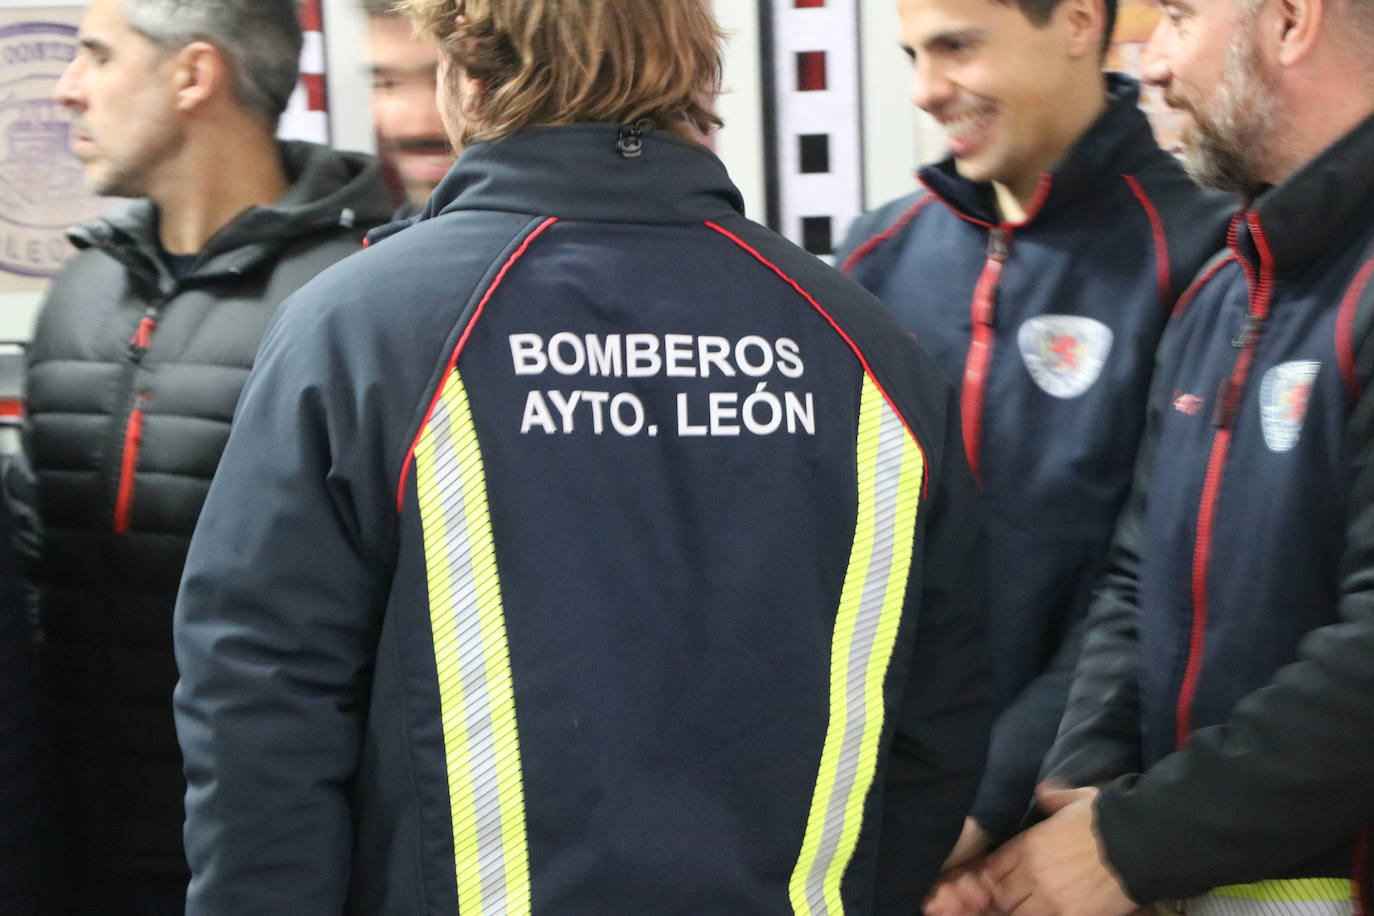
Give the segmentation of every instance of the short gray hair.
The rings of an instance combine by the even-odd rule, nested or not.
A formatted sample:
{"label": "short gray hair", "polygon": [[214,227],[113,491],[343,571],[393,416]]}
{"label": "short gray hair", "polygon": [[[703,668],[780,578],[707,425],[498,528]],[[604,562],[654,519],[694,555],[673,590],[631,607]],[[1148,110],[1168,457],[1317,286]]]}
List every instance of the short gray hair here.
{"label": "short gray hair", "polygon": [[160,47],[173,52],[197,40],[212,43],[223,53],[229,65],[235,98],[246,108],[258,115],[274,131],[297,82],[303,37],[295,0],[124,0],[124,15],[129,27]]}

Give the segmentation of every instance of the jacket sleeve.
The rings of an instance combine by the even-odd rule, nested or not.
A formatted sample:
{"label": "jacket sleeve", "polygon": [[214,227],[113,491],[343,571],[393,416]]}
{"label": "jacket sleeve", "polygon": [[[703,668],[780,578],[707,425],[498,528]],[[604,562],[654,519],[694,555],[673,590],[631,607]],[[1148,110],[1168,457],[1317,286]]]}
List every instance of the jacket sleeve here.
{"label": "jacket sleeve", "polygon": [[1168,400],[1166,373],[1162,364],[1171,342],[1166,332],[1149,395],[1146,428],[1137,452],[1130,493],[1117,523],[1105,566],[1077,638],[1081,643],[1058,733],[1041,769],[1041,780],[1051,780],[1075,787],[1099,785],[1141,769],[1139,685],[1139,651],[1137,591],[1140,560],[1143,548],[1143,529],[1157,430],[1157,415]]}
{"label": "jacket sleeve", "polygon": [[395,528],[383,490],[378,431],[369,429],[367,390],[348,376],[352,364],[320,315],[329,298],[309,285],[280,312],[242,397],[234,426],[192,542],[174,618],[176,656],[181,676],[173,701],[187,780],[185,847],[193,875],[186,904],[189,916],[269,914],[337,914],[343,911],[352,844],[348,786],[359,759],[361,723],[386,587],[386,538]]}
{"label": "jacket sleeve", "polygon": [[1109,858],[1136,901],[1192,896],[1216,886],[1269,879],[1319,849],[1338,843],[1374,818],[1374,794],[1370,790],[1370,761],[1374,759],[1374,392],[1368,389],[1374,362],[1374,335],[1368,331],[1374,307],[1374,287],[1369,287],[1358,309],[1355,362],[1365,387],[1354,402],[1347,426],[1346,452],[1350,468],[1345,546],[1340,565],[1340,596],[1335,623],[1310,632],[1299,645],[1298,661],[1278,671],[1270,684],[1242,699],[1225,725],[1195,731],[1188,747],[1165,758],[1143,775],[1123,777],[1104,790],[1097,805],[1097,823]]}
{"label": "jacket sleeve", "polygon": [[954,845],[982,774],[991,719],[990,670],[986,641],[985,571],[977,495],[963,456],[957,412],[951,400],[942,466],[935,472],[925,532],[918,603],[913,607],[919,617],[911,666],[895,728],[892,753],[885,774],[878,866],[880,875],[876,913],[916,913],[941,864]]}
{"label": "jacket sleeve", "polygon": [[1054,742],[1066,705],[1086,625],[1086,617],[1081,616],[1071,623],[1050,663],[998,716],[993,725],[986,772],[970,815],[996,844],[1004,841],[1015,833],[1032,803],[1035,784],[1047,752]]}

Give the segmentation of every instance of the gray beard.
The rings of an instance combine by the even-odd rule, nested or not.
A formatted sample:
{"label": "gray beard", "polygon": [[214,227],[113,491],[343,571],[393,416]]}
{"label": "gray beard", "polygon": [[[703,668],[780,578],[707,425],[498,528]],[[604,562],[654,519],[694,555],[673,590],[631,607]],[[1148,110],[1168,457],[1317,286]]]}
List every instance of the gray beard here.
{"label": "gray beard", "polygon": [[1277,103],[1273,82],[1263,70],[1251,36],[1253,23],[1241,23],[1241,31],[1228,50],[1223,77],[1214,102],[1205,113],[1188,103],[1182,106],[1193,114],[1194,124],[1185,137],[1184,167],[1197,184],[1221,190],[1251,194],[1266,183],[1264,177],[1273,154],[1272,139],[1275,133]]}

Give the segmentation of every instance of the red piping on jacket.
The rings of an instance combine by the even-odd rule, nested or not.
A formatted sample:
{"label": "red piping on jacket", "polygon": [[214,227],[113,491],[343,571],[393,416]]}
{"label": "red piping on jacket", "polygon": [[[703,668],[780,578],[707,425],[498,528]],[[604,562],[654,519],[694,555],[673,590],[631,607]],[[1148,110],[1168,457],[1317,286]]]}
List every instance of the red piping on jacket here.
{"label": "red piping on jacket", "polygon": [[981,482],[980,457],[982,415],[986,393],[986,383],[995,333],[995,302],[997,287],[1009,249],[1012,232],[1027,225],[1037,217],[1052,188],[1052,174],[1043,172],[1022,220],[995,225],[965,214],[942,197],[921,178],[922,183],[933,196],[938,197],[953,213],[966,221],[989,230],[988,255],[975,289],[971,310],[971,341],[965,364],[960,400],[961,422],[967,460],[975,480]]}
{"label": "red piping on jacket", "polygon": [[397,513],[401,513],[404,503],[404,495],[410,466],[420,439],[427,427],[464,347],[487,304],[512,267],[525,253],[533,241],[550,226],[558,221],[558,217],[549,217],[531,232],[507,260],[480,301],[449,358],[424,417],[406,454],[401,467],[397,489]]}
{"label": "red piping on jacket", "polygon": [[[1176,746],[1187,747],[1191,729],[1192,708],[1200,675],[1208,615],[1206,589],[1215,519],[1215,510],[1234,424],[1263,323],[1267,316],[1272,295],[1273,269],[1272,254],[1257,214],[1250,212],[1247,220],[1260,257],[1260,269],[1257,276],[1250,263],[1241,258],[1249,289],[1249,312],[1238,342],[1240,351],[1230,376],[1222,382],[1218,393],[1214,423],[1218,428],[1212,446],[1199,508],[1192,574],[1193,615],[1187,664],[1179,692],[1176,711]],[[1232,225],[1230,244],[1235,248],[1238,226]]]}
{"label": "red piping on jacket", "polygon": [[878,247],[898,234],[934,199],[933,194],[928,194],[920,198],[886,229],[868,240],[855,249],[840,268],[843,273],[851,274],[858,264]]}
{"label": "red piping on jacket", "polygon": [[135,474],[138,460],[144,417],[143,405],[146,399],[145,393],[139,393],[125,429],[121,462],[120,479],[117,492],[113,524],[114,532],[122,534],[129,532]]}
{"label": "red piping on jacket", "polygon": [[1336,327],[1336,348],[1339,366],[1345,384],[1348,400],[1352,405],[1359,396],[1360,391],[1353,350],[1353,328],[1356,308],[1359,299],[1374,272],[1374,257],[1363,265],[1347,290],[1339,310]]}
{"label": "red piping on jacket", "polygon": [[1192,283],[1176,303],[1172,313],[1172,317],[1178,317],[1206,285],[1225,265],[1240,260],[1233,252],[1224,257],[1220,258],[1201,276]]}
{"label": "red piping on jacket", "polygon": [[[743,240],[714,222],[706,221],[705,226],[727,238],[751,255],[788,284],[798,293],[827,321],[846,343],[859,361],[865,373],[873,382],[908,432],[922,456],[923,466],[927,466],[924,446],[911,428],[903,414],[872,370],[864,355],[850,337],[838,323],[799,283]],[[924,472],[922,483],[922,497],[928,496],[929,484],[929,474]]]}
{"label": "red piping on jacket", "polygon": [[1131,175],[1122,175],[1145,210],[1150,223],[1156,251],[1157,283],[1161,305],[1168,309],[1171,282],[1171,276],[1166,233],[1163,222],[1156,207],[1136,178]]}
{"label": "red piping on jacket", "polygon": [[1007,252],[1007,231],[999,227],[990,230],[988,255],[975,288],[971,309],[971,337],[964,370],[960,405],[963,437],[968,463],[975,480],[981,483],[980,459],[982,414],[986,395],[986,384],[995,334],[995,298]]}

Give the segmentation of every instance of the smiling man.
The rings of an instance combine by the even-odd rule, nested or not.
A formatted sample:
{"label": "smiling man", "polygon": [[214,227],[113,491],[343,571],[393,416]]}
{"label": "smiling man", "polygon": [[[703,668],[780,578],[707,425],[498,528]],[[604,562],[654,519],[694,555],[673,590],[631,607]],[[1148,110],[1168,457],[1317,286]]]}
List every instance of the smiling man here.
{"label": "smiling man", "polygon": [[1372,912],[1370,828],[1374,823],[1374,443],[1374,165],[1374,6],[1365,0],[1169,0],[1144,56],[1144,74],[1194,119],[1184,138],[1188,168],[1202,181],[1246,194],[1247,203],[1226,246],[1203,274],[1164,339],[1137,480],[1093,608],[1063,727],[1046,766],[1050,779],[1078,788],[1042,793],[1052,817],[1000,850],[987,867],[997,906],[1024,916],[1125,914],[1138,904],[1177,898],[1180,912],[1242,916],[1289,913],[1337,916]]}
{"label": "smiling man", "polygon": [[[950,155],[918,173],[923,189],[862,218],[851,233],[842,267],[879,296],[952,378],[959,380],[964,446],[984,489],[992,570],[992,631],[999,707],[987,775],[951,865],[959,865],[1011,834],[1029,806],[1038,768],[1056,733],[1077,652],[1082,618],[1129,482],[1157,340],[1180,291],[1221,240],[1231,201],[1196,189],[1171,157],[1159,149],[1137,104],[1138,84],[1124,76],[1101,73],[1101,59],[1114,20],[1115,0],[898,0],[902,43],[912,62],[912,99],[946,128]],[[934,913],[955,902],[946,893],[931,902]]]}
{"label": "smiling man", "polygon": [[69,235],[80,252],[52,285],[29,353],[26,446],[37,476],[40,517],[46,530],[39,577],[52,703],[57,717],[69,843],[63,886],[77,896],[77,913],[181,913],[187,872],[181,844],[183,780],[169,704],[176,675],[171,646],[172,609],[187,545],[261,336],[278,303],[322,268],[358,249],[365,229],[386,219],[391,209],[374,159],[273,138],[278,119],[296,83],[301,33],[293,0],[93,0],[80,28],[81,49],[56,86],[56,99],[74,114],[74,151],[95,191],[136,199]]}

